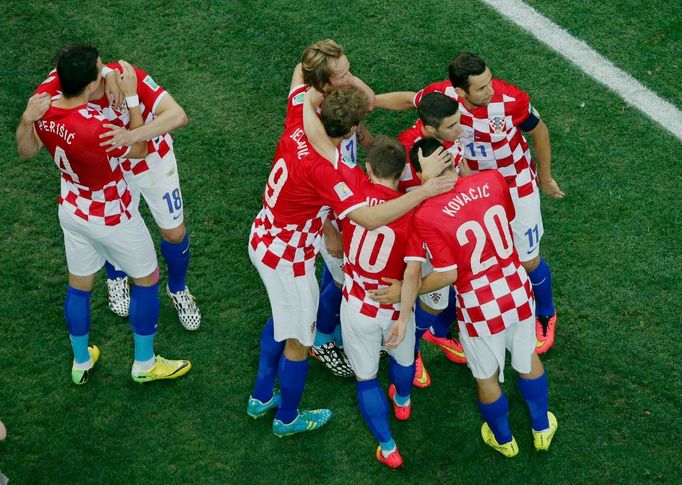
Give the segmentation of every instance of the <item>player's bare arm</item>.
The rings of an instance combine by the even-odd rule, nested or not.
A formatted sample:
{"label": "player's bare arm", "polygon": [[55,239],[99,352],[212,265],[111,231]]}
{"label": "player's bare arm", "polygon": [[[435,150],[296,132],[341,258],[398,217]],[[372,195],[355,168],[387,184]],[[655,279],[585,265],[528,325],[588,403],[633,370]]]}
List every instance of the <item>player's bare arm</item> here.
{"label": "player's bare arm", "polygon": [[361,79],[353,75],[349,83],[349,84],[354,86],[361,90],[367,97],[368,101],[368,111],[372,111],[376,105],[376,96],[373,90]]}
{"label": "player's bare arm", "polygon": [[343,258],[343,241],[342,236],[338,229],[331,223],[329,219],[326,219],[323,225],[323,234],[327,250],[332,257],[339,258]]}
{"label": "player's bare arm", "polygon": [[300,86],[304,84],[303,72],[302,63],[298,63],[293,72],[291,81],[290,86],[290,92],[294,87]]}
{"label": "player's bare arm", "polygon": [[333,164],[336,164],[337,154],[337,146],[327,134],[322,123],[319,118],[316,111],[323,99],[323,94],[311,87],[306,93],[304,98],[303,113],[303,118],[304,130],[308,140],[316,152]]}
{"label": "player's bare arm", "polygon": [[371,133],[365,124],[362,121],[358,126],[356,132],[358,143],[366,149],[370,147],[374,139],[373,135]]}
{"label": "player's bare arm", "polygon": [[446,271],[440,271],[434,270],[422,280],[421,287],[418,294],[424,294],[429,293],[453,284],[457,278],[457,269]]}
{"label": "player's bare arm", "polygon": [[119,81],[121,74],[118,69],[111,69],[105,66],[102,70],[104,82],[104,92],[109,102],[110,106],[116,109],[120,109],[125,100],[125,95],[119,84]]}
{"label": "player's bare arm", "polygon": [[417,94],[414,92],[390,92],[376,95],[375,108],[379,108],[398,111],[414,109],[414,98]]}
{"label": "player's bare arm", "polygon": [[[125,95],[130,117],[130,121],[129,125],[132,130],[136,128],[141,127],[144,123],[139,106],[139,99],[137,99],[137,76],[132,66],[128,63],[124,61],[119,61],[123,71],[121,75],[120,87]],[[148,147],[146,140],[141,140],[130,145],[131,149],[126,156],[128,158],[142,158],[147,155]],[[105,127],[111,127],[116,125],[107,124]],[[112,146],[125,146],[121,144]]]}
{"label": "player's bare arm", "polygon": [[46,113],[50,106],[51,102],[51,96],[47,93],[34,94],[29,99],[27,105],[16,131],[16,140],[19,157],[23,160],[31,158],[37,154],[43,145],[35,132],[34,123],[40,119]]}
{"label": "player's bare arm", "polygon": [[535,159],[538,165],[538,176],[540,188],[546,194],[553,198],[562,198],[565,194],[560,188],[557,183],[553,178],[551,172],[551,147],[549,131],[545,123],[541,119],[536,127],[526,133],[532,137],[535,153]]}
{"label": "player's bare arm", "polygon": [[418,294],[421,281],[421,262],[417,261],[408,261],[404,273],[400,301],[400,316],[392,326],[386,338],[385,347],[390,348],[397,348],[404,338],[407,325]]}

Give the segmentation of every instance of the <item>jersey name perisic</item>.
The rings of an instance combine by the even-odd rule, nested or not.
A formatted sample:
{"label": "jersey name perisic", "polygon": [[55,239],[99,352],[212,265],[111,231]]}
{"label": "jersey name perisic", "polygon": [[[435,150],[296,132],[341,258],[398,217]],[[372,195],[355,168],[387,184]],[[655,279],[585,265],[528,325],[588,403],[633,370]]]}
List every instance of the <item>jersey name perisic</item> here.
{"label": "jersey name perisic", "polygon": [[415,212],[414,220],[417,233],[427,247],[435,271],[457,270],[457,277],[454,285],[457,292],[457,317],[460,324],[465,326],[468,335],[475,337],[496,334],[515,323],[532,317],[534,305],[531,283],[519,260],[518,253],[514,247],[510,223],[516,214],[506,182],[497,171],[485,171],[480,173],[458,179],[452,191],[424,201]]}
{"label": "jersey name perisic", "polygon": [[107,153],[105,147],[100,147],[100,135],[108,131],[103,125],[108,122],[101,112],[85,105],[70,109],[65,109],[52,106],[39,121],[34,124],[38,136],[52,156],[55,163],[61,172],[61,185],[59,203],[63,208],[90,223],[113,226],[131,218],[131,194],[123,175],[118,157],[124,156],[129,152],[129,147],[119,147]]}
{"label": "jersey name perisic", "polygon": [[309,143],[303,128],[303,99],[306,89],[303,85],[292,90],[289,96],[284,131],[277,146],[274,160],[264,191],[263,206],[253,223],[250,241],[251,246],[262,263],[273,269],[293,272],[294,276],[301,276],[314,270],[315,257],[319,251],[322,227],[330,206],[340,220],[356,208],[367,205],[365,199],[355,194],[337,169],[342,162],[338,153],[334,165],[318,154]]}
{"label": "jersey name perisic", "polygon": [[[423,123],[420,118],[412,127],[402,132],[398,135],[397,140],[402,143],[406,151],[406,166],[405,171],[400,180],[398,190],[402,192],[407,192],[420,186],[420,180],[411,161],[410,155],[410,151],[416,142],[424,138],[423,127]],[[455,165],[458,164],[463,157],[463,151],[461,143],[458,141],[440,140],[441,144],[448,150],[453,157]]]}
{"label": "jersey name perisic", "polygon": [[532,160],[528,144],[519,127],[532,113],[538,116],[531,104],[528,94],[515,86],[498,79],[491,79],[494,94],[488,105],[468,110],[449,81],[432,83],[417,93],[414,100],[415,107],[419,104],[423,96],[431,92],[441,92],[457,101],[460,105],[462,132],[459,138],[470,167],[474,171],[496,169],[500,171],[512,191],[517,191],[519,198],[528,195],[537,189],[535,164]]}
{"label": "jersey name perisic", "polygon": [[[140,103],[139,107],[145,124],[149,124],[155,119],[157,108],[160,102],[167,93],[164,88],[160,86],[143,70],[133,65],[137,79],[137,92]],[[138,175],[147,171],[156,164],[173,149],[173,141],[171,135],[166,133],[148,141],[148,155],[141,159],[122,159],[121,163],[125,171]],[[88,101],[88,107],[99,110],[107,119],[110,123],[127,127],[129,123],[129,113],[125,106],[120,110],[112,108],[109,104],[108,98],[104,94],[98,99]],[[62,95],[61,87],[56,70],[53,70],[35,91],[34,95],[45,92],[51,95],[53,100],[58,99]],[[106,66],[123,72],[119,63],[111,63]]]}
{"label": "jersey name perisic", "polygon": [[[412,235],[410,220],[412,211],[389,224],[370,231],[347,219],[342,220],[344,251],[344,269],[345,279],[342,298],[356,311],[366,316],[388,320],[395,320],[399,317],[400,304],[379,304],[369,296],[368,291],[389,286],[382,278],[393,278],[401,280],[408,260],[424,261],[424,250],[420,240]],[[370,183],[361,168],[357,168],[355,190],[358,194],[364,196],[370,206],[378,205],[399,197],[403,194],[386,186]]]}

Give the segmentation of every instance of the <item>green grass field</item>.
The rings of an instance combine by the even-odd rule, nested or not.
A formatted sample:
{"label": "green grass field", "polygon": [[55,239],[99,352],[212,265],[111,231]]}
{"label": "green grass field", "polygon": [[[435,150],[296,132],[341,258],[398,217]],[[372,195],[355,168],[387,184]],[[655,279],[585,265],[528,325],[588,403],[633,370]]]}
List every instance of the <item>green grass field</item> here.
{"label": "green grass field", "polygon": [[[559,56],[479,2],[387,2],[360,0],[343,9],[339,3],[303,1],[201,2],[26,2],[7,0],[2,11],[0,91],[0,167],[0,203],[7,226],[3,232],[0,265],[6,283],[0,299],[0,416],[10,430],[0,446],[0,470],[15,483],[414,483],[607,483],[682,482],[679,440],[682,435],[681,394],[682,235],[680,141]],[[408,423],[391,423],[407,465],[392,473],[373,458],[375,443],[358,413],[353,382],[336,378],[312,361],[302,405],[332,407],[336,416],[326,428],[308,435],[277,440],[270,431],[270,420],[251,421],[243,410],[257,369],[259,332],[270,311],[265,291],[246,254],[248,229],[261,204],[262,191],[282,125],[291,73],[304,47],[321,38],[333,38],[346,47],[353,71],[376,91],[413,90],[446,77],[446,63],[461,49],[479,52],[496,74],[528,91],[552,133],[554,177],[568,195],[561,201],[543,199],[545,230],[543,253],[553,270],[555,300],[559,314],[556,344],[544,359],[550,382],[550,407],[559,419],[559,430],[548,454],[534,452],[526,408],[510,375],[504,387],[510,401],[510,420],[522,453],[509,461],[482,444],[472,376],[425,343],[424,359],[434,382],[429,389],[413,391],[414,415]],[[49,71],[57,47],[75,40],[97,45],[104,60],[125,59],[149,71],[187,111],[191,123],[174,134],[193,253],[188,282],[204,313],[203,327],[196,333],[185,332],[164,295],[156,350],[168,358],[191,358],[194,368],[184,379],[141,386],[131,381],[132,341],[129,324],[108,311],[103,276],[98,279],[93,299],[91,340],[103,350],[97,371],[85,387],[70,384],[71,351],[63,317],[66,271],[61,232],[57,218],[58,172],[45,151],[29,162],[17,158],[13,134],[28,97]],[[682,107],[680,84],[682,42],[681,1],[614,0],[599,8],[586,0],[551,2],[532,0],[530,4],[678,107]],[[372,112],[366,121],[373,133],[395,135],[412,124],[416,113]]]}

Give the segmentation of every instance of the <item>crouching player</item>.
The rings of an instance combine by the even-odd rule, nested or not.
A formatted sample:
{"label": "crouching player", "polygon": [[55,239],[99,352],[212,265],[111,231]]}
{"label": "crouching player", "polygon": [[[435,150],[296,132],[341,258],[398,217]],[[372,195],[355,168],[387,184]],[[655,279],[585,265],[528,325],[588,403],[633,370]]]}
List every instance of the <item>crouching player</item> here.
{"label": "crouching player", "polygon": [[[547,451],[557,428],[556,418],[548,409],[548,394],[547,379],[541,362],[535,351],[535,303],[530,281],[515,249],[510,222],[516,215],[506,182],[499,172],[490,170],[458,179],[450,192],[425,201],[415,212],[413,220],[417,234],[427,247],[435,270],[424,279],[421,291],[426,292],[453,283],[457,294],[457,316],[461,341],[477,386],[480,410],[485,421],[480,432],[486,444],[508,457],[514,457],[519,451],[508,422],[508,403],[497,382],[504,382],[505,349],[510,350],[512,367],[519,372],[519,388],[530,412],[535,449]],[[426,155],[438,147],[422,146],[422,153]],[[434,140],[423,140],[424,145]]]}

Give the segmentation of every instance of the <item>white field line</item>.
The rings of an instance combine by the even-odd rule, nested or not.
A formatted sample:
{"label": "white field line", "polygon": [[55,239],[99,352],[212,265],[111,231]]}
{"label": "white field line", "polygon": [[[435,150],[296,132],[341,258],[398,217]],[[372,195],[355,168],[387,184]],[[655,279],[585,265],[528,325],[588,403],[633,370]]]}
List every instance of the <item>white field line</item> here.
{"label": "white field line", "polygon": [[594,79],[622,97],[625,102],[639,110],[682,141],[682,111],[669,102],[661,98],[640,83],[630,75],[618,68],[614,64],[591,48],[584,42],[579,40],[520,0],[480,0],[499,13],[530,33],[542,42],[569,60]]}

